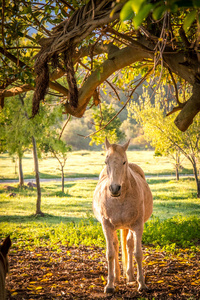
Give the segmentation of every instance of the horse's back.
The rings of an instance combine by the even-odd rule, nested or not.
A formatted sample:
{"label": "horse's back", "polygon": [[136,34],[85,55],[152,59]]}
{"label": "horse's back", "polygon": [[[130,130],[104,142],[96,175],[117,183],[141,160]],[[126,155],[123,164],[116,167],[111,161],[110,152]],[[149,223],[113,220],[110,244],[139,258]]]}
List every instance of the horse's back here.
{"label": "horse's back", "polygon": [[153,209],[153,199],[151,191],[147,182],[146,181],[145,175],[142,169],[137,165],[133,163],[129,163],[129,166],[133,173],[134,176],[136,174],[143,179],[139,182],[141,182],[144,196],[144,222],[146,222],[150,217],[152,213]]}
{"label": "horse's back", "polygon": [[129,163],[129,167],[130,167],[132,171],[137,173],[144,179],[145,179],[145,175],[142,169],[140,169],[142,168],[137,165],[133,163]]}

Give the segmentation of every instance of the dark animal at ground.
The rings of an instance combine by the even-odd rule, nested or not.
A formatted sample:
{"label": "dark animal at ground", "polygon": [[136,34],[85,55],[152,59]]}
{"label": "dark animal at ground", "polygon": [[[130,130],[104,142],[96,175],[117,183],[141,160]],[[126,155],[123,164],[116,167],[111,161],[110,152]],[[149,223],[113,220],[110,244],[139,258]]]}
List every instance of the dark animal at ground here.
{"label": "dark animal at ground", "polygon": [[10,246],[11,248],[11,243],[10,236],[8,236],[3,242],[1,246],[0,247],[0,300],[5,300],[6,298],[5,283],[6,275],[8,272],[8,260],[7,256]]}
{"label": "dark animal at ground", "polygon": [[27,185],[29,187],[34,188],[32,187],[37,187],[37,185],[36,184],[32,182],[28,182]]}

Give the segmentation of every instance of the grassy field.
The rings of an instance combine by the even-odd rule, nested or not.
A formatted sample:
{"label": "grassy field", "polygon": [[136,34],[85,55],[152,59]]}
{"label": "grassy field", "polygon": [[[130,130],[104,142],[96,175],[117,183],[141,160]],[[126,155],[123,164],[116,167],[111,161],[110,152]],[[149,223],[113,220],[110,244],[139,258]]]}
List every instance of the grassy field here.
{"label": "grassy field", "polygon": [[[65,177],[89,177],[98,176],[104,165],[105,157],[105,153],[102,151],[79,151],[75,152],[68,153],[68,159],[65,168]],[[143,169],[146,175],[158,175],[165,174],[174,175],[175,171],[172,164],[167,157],[154,157],[154,151],[127,151],[128,160],[137,164]],[[0,179],[18,179],[18,171],[17,164],[13,160],[13,159],[6,154],[0,154]],[[39,160],[40,178],[57,178],[61,176],[58,162],[55,158],[47,157],[48,158]],[[26,153],[23,159],[23,172],[25,178],[34,178],[34,165],[32,157],[32,153]],[[185,174],[192,173],[192,169],[190,164],[185,160],[183,160],[182,164],[184,168],[180,171]]]}
{"label": "grassy field", "polygon": [[[105,241],[101,226],[94,217],[92,210],[92,199],[97,180],[91,179],[65,181],[65,193],[61,193],[61,182],[52,179],[60,176],[57,162],[51,158],[40,161],[41,178],[50,178],[49,182],[41,182],[42,194],[42,210],[45,217],[35,216],[36,206],[36,188],[27,188],[19,189],[17,183],[8,184],[14,187],[15,197],[9,197],[10,191],[6,190],[5,183],[0,183],[0,240],[10,234],[12,241],[12,246],[9,259],[10,263],[10,271],[7,287],[12,299],[87,299],[101,299],[107,273],[105,253]],[[170,299],[199,299],[199,270],[198,266],[200,249],[200,199],[196,199],[196,187],[194,178],[188,177],[176,181],[173,168],[169,161],[165,158],[154,158],[152,151],[128,151],[129,160],[138,164],[142,167],[147,175],[156,175],[147,179],[153,194],[154,202],[153,215],[144,226],[143,241],[144,265],[147,283],[151,290],[142,297],[132,285],[129,291],[130,299],[168,299],[170,294]],[[103,152],[89,152],[83,151],[70,153],[65,170],[66,177],[91,177],[98,176],[104,164],[104,157]],[[12,179],[17,178],[15,171],[15,163],[6,155],[2,155],[0,159],[0,169],[1,179]],[[24,174],[26,178],[33,178],[33,161],[30,154],[23,159]],[[122,279],[122,283],[118,287],[119,291],[115,293],[116,299],[126,299],[121,295],[126,295],[129,288]],[[183,173],[192,173],[190,166],[184,163]],[[169,177],[158,176],[163,174],[174,175]],[[111,299],[109,296],[102,299]],[[81,298],[76,296],[82,294]]]}
{"label": "grassy field", "polygon": [[[83,180],[79,181],[73,181],[65,183],[65,195],[61,191],[61,186],[59,182],[52,181],[41,184],[42,188],[42,211],[46,214],[43,218],[34,216],[35,211],[36,193],[35,189],[16,190],[17,197],[8,197],[9,192],[4,190],[4,184],[0,184],[0,239],[10,233],[14,242],[19,246],[26,247],[50,245],[52,247],[59,248],[60,243],[66,245],[80,245],[78,244],[105,246],[105,242],[100,223],[95,220],[92,210],[92,197],[97,181],[95,180]],[[167,178],[163,179],[155,178],[157,179],[148,179],[154,198],[154,209],[153,216],[146,224],[143,237],[143,244],[164,248],[171,251],[178,247],[188,248],[189,247],[195,251],[199,249],[200,233],[200,221],[199,217],[200,213],[200,200],[196,198],[195,184],[193,179],[182,179],[178,182]]]}

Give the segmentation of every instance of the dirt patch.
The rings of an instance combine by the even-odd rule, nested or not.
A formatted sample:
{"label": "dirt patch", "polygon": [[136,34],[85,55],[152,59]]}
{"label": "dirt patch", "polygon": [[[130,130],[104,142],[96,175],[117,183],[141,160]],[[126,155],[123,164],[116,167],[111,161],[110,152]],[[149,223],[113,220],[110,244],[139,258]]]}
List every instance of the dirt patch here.
{"label": "dirt patch", "polygon": [[149,292],[138,293],[136,281],[131,287],[126,284],[125,278],[121,277],[121,281],[116,287],[116,292],[112,295],[107,295],[103,292],[107,276],[107,265],[105,257],[105,249],[97,247],[71,247],[59,246],[56,251],[49,248],[39,248],[28,250],[16,249],[12,250],[9,257],[10,265],[10,272],[7,278],[7,282],[6,287],[8,291],[8,299],[74,299],[156,299],[200,299],[200,252],[194,253],[181,250],[175,254],[168,254],[164,252],[159,252],[152,249],[144,248],[144,271],[147,284],[149,288]]}

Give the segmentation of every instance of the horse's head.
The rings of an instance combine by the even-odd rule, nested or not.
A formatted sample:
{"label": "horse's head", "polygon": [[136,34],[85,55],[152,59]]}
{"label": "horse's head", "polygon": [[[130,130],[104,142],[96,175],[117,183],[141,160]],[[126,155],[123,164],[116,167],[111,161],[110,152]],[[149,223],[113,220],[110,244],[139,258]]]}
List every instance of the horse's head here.
{"label": "horse's head", "polygon": [[107,173],[109,180],[109,188],[110,192],[113,197],[117,197],[121,195],[121,189],[124,178],[127,168],[128,164],[127,160],[126,151],[128,147],[130,140],[126,143],[124,145],[110,144],[106,137],[105,143],[106,151],[106,158],[105,162],[107,166]]}

